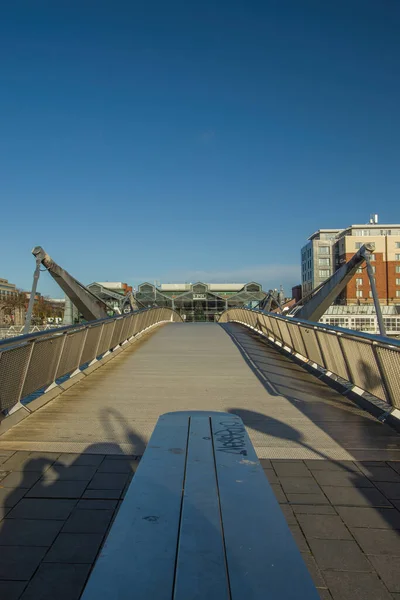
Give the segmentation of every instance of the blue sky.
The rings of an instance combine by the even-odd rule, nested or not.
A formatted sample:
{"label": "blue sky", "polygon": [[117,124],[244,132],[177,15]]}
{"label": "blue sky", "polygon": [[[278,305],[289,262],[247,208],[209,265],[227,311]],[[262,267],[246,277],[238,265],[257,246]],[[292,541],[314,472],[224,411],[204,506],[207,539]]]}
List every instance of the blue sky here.
{"label": "blue sky", "polygon": [[[379,212],[381,222],[399,222],[400,94],[400,3],[396,0],[285,0],[196,2],[74,0],[26,1],[2,2],[0,24],[0,190],[2,248],[0,274],[24,288],[30,287],[34,263],[30,248],[39,244],[81,281],[120,280],[135,284],[144,280],[175,281],[261,281],[266,287],[291,286],[300,281],[300,247],[315,229],[368,221],[370,213]],[[61,293],[46,273],[38,284],[41,292],[59,297]]]}

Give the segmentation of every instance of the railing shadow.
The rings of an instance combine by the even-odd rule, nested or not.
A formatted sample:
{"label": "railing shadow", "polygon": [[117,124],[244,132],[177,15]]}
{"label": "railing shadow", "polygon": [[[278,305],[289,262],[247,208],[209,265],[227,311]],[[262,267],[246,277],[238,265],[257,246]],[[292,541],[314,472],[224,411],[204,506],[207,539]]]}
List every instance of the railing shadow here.
{"label": "railing shadow", "polygon": [[111,524],[117,513],[122,499],[146,445],[146,440],[136,433],[120,412],[112,408],[102,411],[105,438],[118,440],[117,429],[121,428],[132,452],[128,456],[117,441],[108,441],[90,444],[82,453],[16,452],[4,461],[0,468],[5,476],[0,485],[0,594],[2,598],[52,598],[62,597],[74,600],[79,598]]}

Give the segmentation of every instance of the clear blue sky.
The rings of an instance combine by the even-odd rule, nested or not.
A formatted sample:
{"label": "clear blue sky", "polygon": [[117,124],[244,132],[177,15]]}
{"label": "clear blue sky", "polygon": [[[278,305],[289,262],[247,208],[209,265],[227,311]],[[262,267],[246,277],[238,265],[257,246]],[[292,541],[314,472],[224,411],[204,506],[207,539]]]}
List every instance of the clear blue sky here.
{"label": "clear blue sky", "polygon": [[[30,248],[39,244],[81,281],[121,280],[136,284],[142,280],[179,281],[260,281],[267,287],[290,286],[300,281],[300,248],[310,233],[321,227],[339,227],[368,220],[370,213],[379,212],[381,222],[400,222],[400,2],[396,0],[357,0],[163,1],[11,0],[2,3],[0,19],[0,166],[1,244],[0,277],[6,277],[21,287],[30,288],[34,262]],[[41,292],[60,297],[61,293],[46,273],[40,281]]]}

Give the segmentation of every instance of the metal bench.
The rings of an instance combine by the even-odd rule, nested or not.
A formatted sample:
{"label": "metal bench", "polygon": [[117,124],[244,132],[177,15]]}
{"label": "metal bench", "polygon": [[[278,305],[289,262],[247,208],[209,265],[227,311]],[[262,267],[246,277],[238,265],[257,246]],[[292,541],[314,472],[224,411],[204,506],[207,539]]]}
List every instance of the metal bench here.
{"label": "metal bench", "polygon": [[319,596],[259,462],[241,419],[228,413],[180,412],[161,416],[95,565],[82,596],[82,600],[120,600],[124,599],[147,600],[318,600]]}

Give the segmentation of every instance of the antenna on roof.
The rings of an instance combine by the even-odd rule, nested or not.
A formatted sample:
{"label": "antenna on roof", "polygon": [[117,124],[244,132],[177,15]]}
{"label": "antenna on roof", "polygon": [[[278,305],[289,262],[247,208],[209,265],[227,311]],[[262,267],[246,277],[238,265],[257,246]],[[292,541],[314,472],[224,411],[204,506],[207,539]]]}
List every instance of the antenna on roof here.
{"label": "antenna on roof", "polygon": [[370,215],[370,219],[369,223],[372,224],[378,224],[378,214],[372,214]]}

